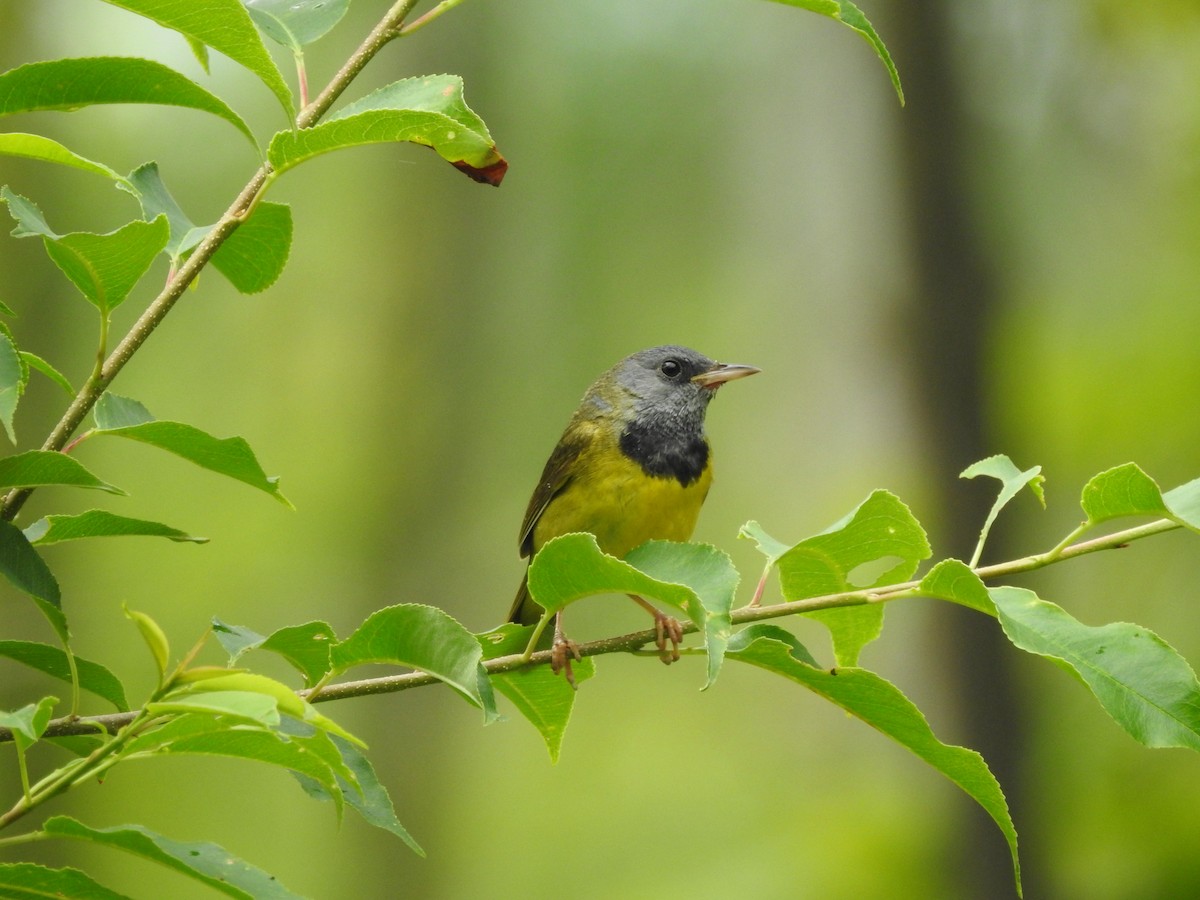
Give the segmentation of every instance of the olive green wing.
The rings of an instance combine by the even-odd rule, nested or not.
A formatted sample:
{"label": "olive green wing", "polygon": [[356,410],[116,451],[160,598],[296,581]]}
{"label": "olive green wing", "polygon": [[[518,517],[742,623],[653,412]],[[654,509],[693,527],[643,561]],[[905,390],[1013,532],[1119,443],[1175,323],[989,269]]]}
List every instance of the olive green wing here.
{"label": "olive green wing", "polygon": [[570,482],[577,461],[592,444],[596,427],[590,423],[582,424],[573,423],[564,433],[548,460],[531,498],[520,531],[519,545],[521,557],[532,557],[537,548],[533,547],[533,534],[536,524],[549,504]]}

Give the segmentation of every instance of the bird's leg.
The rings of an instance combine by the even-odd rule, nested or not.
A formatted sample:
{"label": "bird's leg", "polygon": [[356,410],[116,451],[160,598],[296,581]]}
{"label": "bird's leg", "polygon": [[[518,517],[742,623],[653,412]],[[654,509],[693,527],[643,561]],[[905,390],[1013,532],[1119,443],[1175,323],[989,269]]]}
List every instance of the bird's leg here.
{"label": "bird's leg", "polygon": [[554,673],[563,672],[565,678],[573,689],[577,687],[573,674],[571,662],[582,658],[577,644],[566,637],[561,624],[562,610],[555,614],[555,627],[552,648],[551,666]]}
{"label": "bird's leg", "polygon": [[[680,659],[679,645],[683,639],[683,632],[682,627],[676,619],[663,613],[641,597],[630,593],[629,597],[652,615],[655,621],[656,645],[659,651],[660,660],[665,664],[669,664]],[[671,647],[668,652],[667,645],[669,639]]]}

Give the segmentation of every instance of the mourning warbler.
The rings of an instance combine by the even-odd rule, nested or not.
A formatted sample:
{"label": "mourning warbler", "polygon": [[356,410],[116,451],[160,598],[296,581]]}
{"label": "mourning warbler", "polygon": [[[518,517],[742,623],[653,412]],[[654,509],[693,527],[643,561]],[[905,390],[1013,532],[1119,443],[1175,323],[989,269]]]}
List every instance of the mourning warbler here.
{"label": "mourning warbler", "polygon": [[[619,558],[651,538],[686,542],[691,536],[712,479],[712,454],[703,426],[708,405],[722,383],[760,372],[753,366],[720,364],[692,349],[679,346],[660,346],[630,355],[603,374],[590,386],[549,458],[531,498],[519,533],[520,556],[532,558],[548,540],[572,532],[592,532],[601,550]],[[665,663],[678,659],[678,644],[682,637],[680,626],[641,598],[630,596],[654,615],[660,655]],[[509,614],[509,621],[531,625],[545,612],[530,595],[524,578]],[[578,657],[578,649],[563,634],[561,610],[555,621],[553,671],[563,670],[571,683],[570,656]]]}

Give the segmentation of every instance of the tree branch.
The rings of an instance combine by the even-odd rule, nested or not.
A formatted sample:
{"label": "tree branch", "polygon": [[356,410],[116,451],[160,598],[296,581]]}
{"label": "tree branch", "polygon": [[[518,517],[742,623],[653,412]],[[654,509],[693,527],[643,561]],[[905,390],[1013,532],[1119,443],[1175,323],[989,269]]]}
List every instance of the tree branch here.
{"label": "tree branch", "polygon": [[[1132,541],[1181,528],[1179,523],[1166,518],[1061,548],[1057,547],[1045,553],[972,569],[981,579],[990,580],[1036,570],[1052,564],[1103,550],[1124,548]],[[731,612],[731,623],[738,625],[826,609],[886,602],[916,596],[919,580],[871,589],[848,591],[765,606],[745,606]],[[438,683],[438,679],[421,671],[405,673],[323,686],[315,696],[308,690],[297,691],[297,695],[314,703],[396,692]],[[49,737],[95,734],[99,731],[114,733],[137,717],[138,711],[85,717],[67,717],[52,721],[42,736]],[[579,644],[580,655],[591,656],[634,651],[654,641],[655,631],[650,629]],[[490,676],[525,666],[549,665],[551,650],[535,652],[527,662],[520,653],[484,660],[483,667]],[[0,743],[13,740],[11,730],[0,728]],[[698,631],[692,622],[681,623],[684,634]]]}
{"label": "tree branch", "polygon": [[[141,347],[224,243],[252,210],[272,176],[270,166],[264,162],[222,217],[150,304],[118,345],[82,388],[45,441],[41,449],[48,451],[61,451],[99,399],[124,366]],[[385,45],[398,36],[400,27],[418,0],[397,0],[317,98],[297,115],[297,128],[311,127],[323,116],[356,76]],[[11,490],[0,506],[0,518],[12,521],[32,493],[33,488]]]}

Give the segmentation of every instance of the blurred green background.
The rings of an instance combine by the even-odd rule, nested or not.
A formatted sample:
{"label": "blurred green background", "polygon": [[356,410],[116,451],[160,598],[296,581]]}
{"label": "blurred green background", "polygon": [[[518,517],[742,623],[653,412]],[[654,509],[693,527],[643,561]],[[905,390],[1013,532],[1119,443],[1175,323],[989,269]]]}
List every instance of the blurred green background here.
{"label": "blurred green background", "polygon": [[[120,604],[152,614],[182,651],[215,616],[262,632],[321,617],[345,635],[374,608],[403,601],[439,604],[475,631],[500,622],[521,574],[515,532],[541,465],[587,383],[624,354],[671,341],[765,372],[723,392],[708,417],[719,473],[695,538],[727,549],[752,584],[761,564],[736,528],[752,517],[781,539],[801,539],[840,518],[877,486],[898,492],[930,530],[937,554],[968,554],[992,488],[956,479],[966,464],[997,451],[1046,468],[1048,511],[1024,496],[1008,513],[989,559],[1047,549],[1079,521],[1078,490],[1094,472],[1134,459],[1167,488],[1200,475],[1200,10],[1185,0],[1142,6],[1105,0],[861,3],[893,52],[909,97],[902,110],[871,48],[832,21],[760,0],[575,0],[524,4],[471,1],[382,54],[353,86],[352,96],[406,75],[455,72],[512,166],[500,190],[473,184],[423,148],[380,146],[320,158],[280,180],[270,199],[292,203],[297,225],[290,265],[269,293],[245,298],[207,272],[115,384],[158,415],[248,439],[297,512],[145,447],[94,441],[78,455],[131,498],[38,492],[21,518],[100,505],[213,537],[205,547],[137,539],[48,548],[81,652],[145,691],[153,667]],[[1013,893],[1002,836],[965,795],[899,747],[789,683],[731,665],[705,695],[701,665],[609,656],[580,693],[560,764],[551,767],[536,733],[517,716],[483,730],[477,712],[439,687],[325,708],[365,741],[403,821],[430,854],[420,860],[393,838],[305,798],[286,774],[193,758],[132,764],[53,806],[99,826],[138,821],[178,839],[216,841],[311,897],[1009,897]],[[992,621],[920,600],[889,609],[887,631],[862,660],[909,693],[942,739],[982,750],[1010,795],[1030,898],[1169,898],[1200,895],[1200,765],[1192,753],[1142,750],[1062,670],[1004,647]],[[257,165],[251,149],[225,122],[181,110],[130,106],[8,118],[5,129],[42,132],[123,172],[151,158],[195,221],[215,220]],[[102,2],[0,0],[0,69],[58,56],[143,55],[174,65],[226,99],[265,136],[284,125],[273,97],[249,75],[219,56],[205,77],[180,38]],[[1089,624],[1136,620],[1200,661],[1200,555],[1194,535],[1173,534],[1021,580]],[[0,240],[0,298],[17,310],[17,339],[81,382],[92,364],[94,316],[33,241]],[[55,230],[110,230],[137,214],[133,200],[86,174],[0,157],[0,181],[39,203]],[[86,847],[42,846],[39,859],[78,866],[137,896],[202,896],[173,874]],[[385,7],[359,0],[338,29],[309,53],[310,81],[319,88]],[[35,377],[17,419],[22,449],[39,444],[64,405],[56,388]],[[634,605],[594,603],[572,614],[577,640],[645,626]],[[3,585],[5,635],[49,639],[31,604]],[[0,667],[0,708],[50,688],[20,668]],[[120,334],[166,276],[162,263],[116,316]],[[821,659],[829,655],[819,627],[795,626]],[[3,751],[5,797],[18,790],[10,751]]]}

